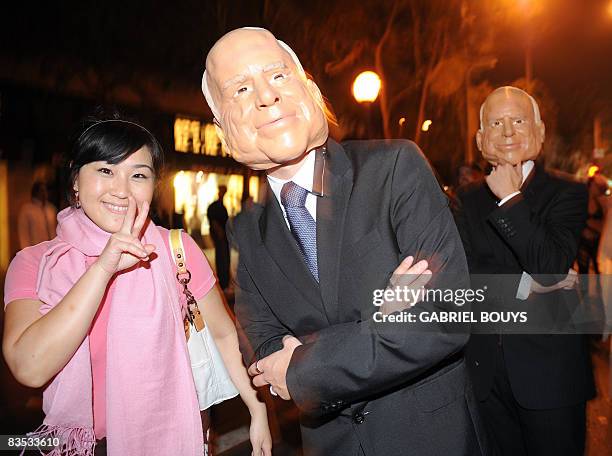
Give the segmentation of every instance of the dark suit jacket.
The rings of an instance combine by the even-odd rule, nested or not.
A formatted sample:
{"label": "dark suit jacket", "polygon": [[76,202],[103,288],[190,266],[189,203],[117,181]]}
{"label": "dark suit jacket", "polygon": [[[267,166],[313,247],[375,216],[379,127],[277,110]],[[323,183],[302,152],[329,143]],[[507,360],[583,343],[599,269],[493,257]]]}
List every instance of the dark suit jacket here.
{"label": "dark suit jacket", "polygon": [[[526,302],[513,299],[523,270],[545,285],[550,285],[566,275],[575,260],[580,233],[586,221],[587,193],[584,185],[553,176],[536,165],[521,189],[522,193],[500,207],[484,180],[468,185],[457,192],[458,203],[457,224],[462,237],[471,274],[514,274],[514,280],[503,285],[509,303],[513,301],[519,307],[527,305],[534,309],[558,304],[560,310],[566,301],[577,302],[575,291],[560,291],[540,296],[532,294]],[[468,345],[467,358],[477,397],[481,400],[486,399],[492,386],[496,357],[498,353],[497,344],[501,342],[509,379],[515,398],[521,406],[532,409],[546,409],[578,404],[592,397],[594,390],[590,361],[585,338],[579,335],[473,335]]]}
{"label": "dark suit jacket", "polygon": [[[248,363],[252,362],[250,347],[259,358],[282,348],[281,339],[286,334],[293,334],[305,344],[295,350],[288,371],[287,382],[290,394],[300,410],[304,450],[306,455],[467,455],[483,453],[480,428],[461,350],[467,340],[467,334],[448,334],[444,325],[421,332],[412,331],[413,326],[373,322],[373,291],[386,288],[394,268],[408,255],[428,259],[441,287],[454,280],[465,286],[468,278],[464,253],[447,202],[426,161],[416,146],[408,141],[378,141],[337,143],[329,139],[322,187],[326,195],[317,199],[317,242],[320,285],[313,279],[283,218],[281,208],[271,191],[265,205],[256,205],[252,211],[240,214],[229,231],[239,255],[235,309],[238,321],[249,342],[240,346]],[[429,308],[424,303],[412,310],[419,312]],[[442,274],[449,271],[456,273],[450,278]]]}

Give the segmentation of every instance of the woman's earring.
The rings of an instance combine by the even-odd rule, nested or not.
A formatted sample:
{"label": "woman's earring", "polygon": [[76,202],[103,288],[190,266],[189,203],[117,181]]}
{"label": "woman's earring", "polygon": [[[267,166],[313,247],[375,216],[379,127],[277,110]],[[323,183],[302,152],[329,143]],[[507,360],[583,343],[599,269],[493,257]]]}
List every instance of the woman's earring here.
{"label": "woman's earring", "polygon": [[81,206],[81,204],[79,199],[79,195],[78,191],[75,191],[75,197],[76,203],[75,201],[75,206],[78,210]]}

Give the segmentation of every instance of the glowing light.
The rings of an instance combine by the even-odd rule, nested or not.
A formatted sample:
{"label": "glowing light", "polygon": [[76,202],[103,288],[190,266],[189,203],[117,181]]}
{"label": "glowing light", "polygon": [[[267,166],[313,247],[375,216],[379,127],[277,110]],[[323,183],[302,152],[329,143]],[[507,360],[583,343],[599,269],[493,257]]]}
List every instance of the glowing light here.
{"label": "glowing light", "polygon": [[427,132],[432,124],[432,121],[430,120],[425,120],[422,125],[421,130],[425,132]]}
{"label": "glowing light", "polygon": [[399,122],[398,122],[401,127],[405,122],[406,121],[405,117],[401,117],[399,120]]}
{"label": "glowing light", "polygon": [[352,86],[352,93],[357,102],[372,102],[376,100],[381,87],[381,79],[374,71],[366,71],[359,74],[355,79]]}
{"label": "glowing light", "polygon": [[259,178],[256,176],[251,176],[249,180],[249,193],[251,197],[252,197],[254,202],[258,202],[259,198]]}
{"label": "glowing light", "polygon": [[174,126],[175,150],[179,152],[188,152],[189,138],[189,119],[176,118]]}
{"label": "glowing light", "polygon": [[178,213],[183,213],[189,194],[189,180],[184,171],[179,171],[175,176],[173,180],[173,185],[175,192],[175,211]]}
{"label": "glowing light", "polygon": [[208,235],[210,231],[209,222],[207,216],[207,210],[209,205],[217,199],[218,187],[217,174],[213,173],[209,173],[204,175],[202,182],[198,184],[197,191],[197,207],[195,211],[195,216],[200,220],[200,231],[203,236]]}
{"label": "glowing light", "polygon": [[[225,175],[214,173],[208,173],[201,171],[178,171],[173,179],[175,205],[173,210],[177,213],[182,214],[185,222],[185,227],[190,234],[198,229],[203,236],[209,235],[210,229],[209,222],[207,216],[207,209],[218,197],[218,188],[222,185],[227,186],[227,192],[224,197],[223,203],[231,217],[235,216],[241,209],[244,175]],[[253,175],[249,181],[249,189],[256,203],[259,190],[259,178]]]}
{"label": "glowing light", "polygon": [[545,2],[541,0],[516,0],[510,3],[517,6],[517,10],[528,18],[534,17],[539,15],[544,12]]}
{"label": "glowing light", "polygon": [[206,124],[204,127],[204,131],[205,153],[207,155],[214,156],[218,155],[218,148],[220,140],[219,139],[216,132],[216,129],[213,124]]}
{"label": "glowing light", "polygon": [[599,166],[595,165],[591,165],[588,169],[587,175],[590,179],[591,178],[600,170]]}
{"label": "glowing light", "polygon": [[211,123],[204,123],[198,120],[181,117],[175,117],[174,128],[175,150],[179,152],[198,154],[204,154],[210,156],[230,156],[221,144],[221,141],[217,133],[215,126]]}
{"label": "glowing light", "polygon": [[607,12],[610,18],[612,18],[612,2],[611,0],[608,4],[607,8]]}

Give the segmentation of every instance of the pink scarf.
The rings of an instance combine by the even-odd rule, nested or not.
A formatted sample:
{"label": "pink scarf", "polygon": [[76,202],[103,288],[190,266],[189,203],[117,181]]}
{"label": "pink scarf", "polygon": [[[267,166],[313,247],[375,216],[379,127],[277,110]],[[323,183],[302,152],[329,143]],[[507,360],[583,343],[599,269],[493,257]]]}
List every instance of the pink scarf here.
{"label": "pink scarf", "polygon": [[[114,289],[105,305],[110,306],[107,333],[106,397],[107,449],[109,456],[168,455],[203,455],[203,440],[201,422],[184,334],[180,305],[174,281],[174,270],[166,247],[157,227],[149,221],[142,242],[156,245],[157,257],[132,269],[117,274],[110,283]],[[58,437],[64,446],[54,450],[49,455],[93,455],[95,440],[93,428],[92,381],[89,341],[87,336],[71,359],[43,393],[43,409],[46,416],[42,426],[31,435]],[[68,208],[58,213],[57,241],[43,256],[39,270],[37,288],[38,295],[43,304],[39,310],[44,315],[61,300],[101,252],[110,236],[94,224],[81,209]]]}

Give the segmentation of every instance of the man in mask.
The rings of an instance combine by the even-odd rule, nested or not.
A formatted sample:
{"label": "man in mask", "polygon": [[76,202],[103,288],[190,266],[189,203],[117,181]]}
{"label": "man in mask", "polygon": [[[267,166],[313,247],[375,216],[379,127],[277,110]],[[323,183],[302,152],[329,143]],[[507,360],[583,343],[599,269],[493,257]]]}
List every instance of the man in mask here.
{"label": "man in mask", "polygon": [[[477,146],[493,169],[485,179],[462,188],[458,193],[459,206],[457,224],[462,237],[471,274],[501,274],[504,282],[494,291],[504,295],[504,302],[526,309],[535,315],[552,304],[550,315],[561,315],[564,301],[572,302],[573,274],[558,282],[575,261],[580,233],[586,221],[586,190],[583,185],[564,180],[549,173],[534,162],[542,148],[546,130],[536,102],[528,93],[513,87],[501,87],[491,93],[481,107],[481,126],[476,136]],[[500,334],[474,334],[468,343],[467,357],[476,392],[487,428],[501,455],[582,455],[584,451],[585,427],[585,402],[595,394],[586,340],[580,335]]]}
{"label": "man in mask", "polygon": [[[238,322],[250,343],[241,346],[255,385],[268,387],[282,398],[293,400],[299,409],[305,455],[471,455],[484,454],[462,352],[468,333],[450,334],[444,324],[415,330],[416,325],[382,322],[382,316],[394,316],[409,305],[396,300],[372,302],[386,288],[393,271],[415,289],[431,280],[441,286],[448,285],[450,276],[466,287],[467,269],[461,243],[445,199],[425,159],[413,143],[373,141],[339,144],[329,138],[324,103],[317,85],[307,77],[293,50],[264,29],[244,28],[227,33],[209,50],[202,88],[213,114],[221,138],[233,158],[255,170],[265,170],[269,186],[267,201],[244,212],[235,220],[229,235],[239,252],[235,308]],[[431,309],[431,305],[421,301],[407,312],[416,315]]]}

